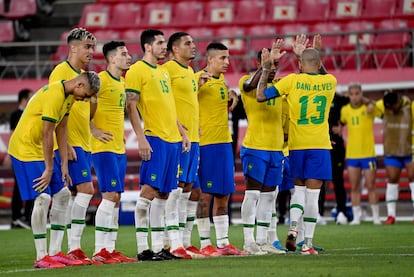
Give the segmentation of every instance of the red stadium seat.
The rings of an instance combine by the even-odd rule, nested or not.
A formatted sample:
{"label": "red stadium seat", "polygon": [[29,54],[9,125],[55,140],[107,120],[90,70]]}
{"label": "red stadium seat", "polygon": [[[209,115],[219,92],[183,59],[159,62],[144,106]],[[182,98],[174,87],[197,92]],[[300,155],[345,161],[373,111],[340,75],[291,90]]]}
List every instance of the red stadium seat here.
{"label": "red stadium seat", "polygon": [[299,7],[297,19],[298,20],[302,22],[310,22],[308,21],[316,22],[320,22],[328,20],[330,12],[330,8],[329,1],[325,0],[298,0],[298,7]]}
{"label": "red stadium seat", "polygon": [[173,21],[174,26],[187,27],[198,26],[202,25],[204,12],[204,4],[199,1],[181,1],[173,5],[173,18],[172,23]]}
{"label": "red stadium seat", "polygon": [[338,69],[340,65],[340,57],[332,53],[340,50],[340,44],[342,40],[342,36],[337,34],[341,31],[341,25],[334,23],[322,23],[324,22],[315,24],[311,28],[311,32],[317,34],[317,33],[321,34],[322,38],[322,59],[323,63],[328,70]]}
{"label": "red stadium seat", "polygon": [[297,4],[298,6],[297,0],[267,0],[267,6],[266,10],[268,11],[266,22],[270,23],[277,22],[277,23],[284,22],[294,22],[297,18],[298,9]]}
{"label": "red stadium seat", "polygon": [[14,40],[14,33],[13,22],[8,20],[4,20],[6,21],[0,21],[0,42],[13,42]]}
{"label": "red stadium seat", "polygon": [[66,60],[68,56],[68,52],[69,50],[67,44],[67,37],[69,33],[69,31],[68,31],[61,33],[60,40],[61,44],[58,47],[56,51],[52,56],[51,58],[52,60],[60,62]]}
{"label": "red stadium seat", "polygon": [[0,17],[3,17],[5,14],[5,10],[4,12],[5,7],[4,0],[0,0]]}
{"label": "red stadium seat", "polygon": [[[407,65],[410,54],[408,47],[411,41],[410,33],[406,31],[397,31],[400,30],[407,30],[408,26],[407,21],[403,20],[384,20],[379,22],[377,27],[378,33],[374,37],[372,45],[375,50],[374,56],[374,60],[378,68],[388,67],[397,68]],[[392,30],[396,32],[390,33],[381,33],[381,31],[388,31]]]}
{"label": "red stadium seat", "polygon": [[363,7],[362,14],[361,18],[364,20],[377,19],[381,19],[392,18],[395,12],[396,6],[396,1],[394,0],[381,0],[380,2],[377,0],[363,0]]}
{"label": "red stadium seat", "polygon": [[121,35],[120,39],[125,41],[126,43],[127,48],[134,61],[138,59],[138,58],[142,56],[142,51],[140,43],[140,38],[141,32],[144,30],[136,29],[129,29],[121,33]]}
{"label": "red stadium seat", "polygon": [[169,26],[172,22],[172,4],[168,2],[151,2],[146,4],[143,12],[142,27],[160,28],[162,27]]}
{"label": "red stadium seat", "polygon": [[11,0],[10,3],[9,10],[7,13],[3,13],[5,17],[11,19],[17,19],[26,17],[35,16],[37,12],[37,9],[36,0]]}
{"label": "red stadium seat", "polygon": [[215,33],[217,37],[222,43],[228,47],[230,51],[233,55],[246,53],[246,48],[245,31],[243,28],[239,27],[233,27],[229,26],[227,27],[222,27],[217,29]]}
{"label": "red stadium seat", "polygon": [[194,40],[196,44],[198,52],[203,54],[204,56],[207,45],[214,39],[214,33],[212,28],[202,27],[194,27],[186,30]]}
{"label": "red stadium seat", "polygon": [[400,18],[411,18],[411,20],[414,16],[414,0],[397,0],[397,6],[395,12],[395,17]]}
{"label": "red stadium seat", "polygon": [[[347,69],[354,69],[374,68],[373,58],[370,50],[374,35],[371,33],[366,33],[363,31],[374,31],[375,27],[374,23],[365,21],[361,21],[357,22],[350,22],[344,25],[344,31],[352,32],[356,32],[344,36],[342,40],[341,45],[342,50],[347,52],[342,55],[342,59],[341,64],[342,68]],[[360,60],[359,66],[357,57],[359,56]]]}
{"label": "red stadium seat", "polygon": [[205,16],[203,22],[204,24],[215,25],[229,24],[233,22],[234,18],[235,7],[234,2],[228,1],[210,1],[205,4]]}
{"label": "red stadium seat", "polygon": [[270,48],[275,40],[278,36],[277,29],[275,25],[255,25],[246,29],[246,33],[248,37],[249,35],[250,40],[247,42],[249,43],[248,48],[253,55],[257,54],[258,51],[265,47]]}
{"label": "red stadium seat", "polygon": [[95,59],[103,58],[103,55],[102,48],[105,43],[110,41],[113,40],[119,40],[121,36],[119,32],[115,30],[107,29],[105,30],[98,30],[94,32],[94,34],[96,38],[97,43],[95,47],[95,51],[94,56]]}
{"label": "red stadium seat", "polygon": [[142,6],[137,3],[120,3],[113,6],[111,10],[112,17],[111,17],[109,26],[112,28],[123,29],[140,27],[140,23]]}
{"label": "red stadium seat", "polygon": [[331,0],[331,8],[330,17],[328,17],[332,20],[346,20],[359,19],[361,15],[362,11],[362,4],[361,0]]}
{"label": "red stadium seat", "polygon": [[303,33],[306,34],[309,32],[308,25],[300,24],[286,24],[281,27],[280,32],[281,34],[286,35],[285,40],[285,44],[284,48],[288,49],[290,51],[292,48],[292,44],[296,36]]}
{"label": "red stadium seat", "polygon": [[80,20],[79,25],[81,27],[83,27],[92,30],[102,29],[107,27],[109,26],[110,18],[110,8],[111,6],[104,4],[89,4],[84,7]]}
{"label": "red stadium seat", "polygon": [[255,1],[247,0],[236,1],[235,10],[235,16],[233,22],[236,24],[249,24],[253,23],[257,25],[265,21],[267,12],[266,7],[266,0],[257,0]]}

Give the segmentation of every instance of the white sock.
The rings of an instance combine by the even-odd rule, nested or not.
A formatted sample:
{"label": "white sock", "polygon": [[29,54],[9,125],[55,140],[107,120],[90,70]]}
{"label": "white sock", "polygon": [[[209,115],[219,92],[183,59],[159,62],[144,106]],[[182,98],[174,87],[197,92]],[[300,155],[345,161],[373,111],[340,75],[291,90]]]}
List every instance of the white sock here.
{"label": "white sock", "polygon": [[276,241],[279,241],[277,233],[277,222],[278,220],[276,210],[276,201],[278,193],[278,186],[275,191],[273,193],[273,197],[271,209],[271,218],[270,227],[267,232],[267,243],[270,244],[271,244]]}
{"label": "white sock", "polygon": [[91,194],[80,193],[78,192],[73,202],[71,213],[71,230],[70,235],[71,233],[69,244],[69,252],[78,248],[81,248],[81,238],[83,231],[85,227],[85,221],[87,209],[90,201],[93,195]]}
{"label": "white sock", "polygon": [[188,247],[192,245],[191,240],[191,236],[196,216],[196,212],[198,205],[198,201],[193,201],[189,200],[187,204],[187,216],[185,228],[183,232],[183,243],[184,247]]}
{"label": "white sock", "polygon": [[106,199],[103,199],[98,207],[95,218],[95,250],[94,254],[98,253],[102,249],[107,247],[109,245],[106,245],[108,240],[107,237],[109,233],[111,227],[111,223],[113,215],[113,211],[115,206],[115,202],[110,201]]}
{"label": "white sock", "polygon": [[151,201],[143,197],[139,197],[137,201],[134,215],[135,219],[136,234],[137,248],[137,252],[140,253],[144,251],[149,249],[148,241],[149,225],[149,212]]}
{"label": "white sock", "polygon": [[387,183],[386,194],[387,212],[388,216],[396,217],[396,204],[398,200],[398,183]]}
{"label": "white sock", "polygon": [[183,237],[184,231],[186,227],[187,213],[187,208],[191,192],[182,192],[179,198],[178,203],[178,208],[179,228],[179,233],[180,239],[183,243]]}
{"label": "white sock", "polygon": [[410,182],[409,184],[411,192],[411,196],[413,207],[414,209],[414,182]]}
{"label": "white sock", "polygon": [[33,233],[36,251],[37,260],[41,259],[47,255],[47,227],[46,229],[47,221],[47,217],[50,203],[51,199],[50,195],[44,193],[40,193],[42,194],[38,195],[34,202],[34,205],[31,217],[32,233]]}
{"label": "white sock", "polygon": [[162,250],[163,246],[163,241],[165,226],[165,214],[166,200],[164,199],[155,198],[151,201],[151,205],[149,213],[150,215],[151,237],[152,246],[152,250],[156,253]]}
{"label": "white sock", "polygon": [[304,186],[297,186],[295,185],[294,191],[291,198],[290,205],[290,224],[291,228],[295,226],[294,225],[298,223],[303,214],[305,205],[306,193],[306,187]]}
{"label": "white sock", "polygon": [[371,208],[373,220],[373,222],[380,222],[379,209],[379,205],[377,204],[371,204]]}
{"label": "white sock", "polygon": [[60,252],[63,238],[66,227],[66,215],[67,207],[71,194],[68,188],[64,187],[57,193],[53,195],[52,200],[52,205],[50,213],[50,222],[51,226],[50,233],[50,239],[49,254],[53,256]]}
{"label": "white sock", "polygon": [[274,199],[274,192],[260,192],[260,199],[258,203],[257,212],[256,219],[257,217],[256,238],[256,243],[259,245],[263,245],[267,243],[267,231],[269,231],[272,214],[272,203]]}
{"label": "white sock", "polygon": [[318,213],[318,201],[319,197],[320,189],[306,189],[306,202],[304,214],[303,219],[305,231],[305,239],[306,243],[310,248],[312,245],[312,240],[314,236],[314,233],[316,225]]}
{"label": "white sock", "polygon": [[305,229],[303,220],[303,216],[301,216],[301,217],[297,223],[297,235],[296,242],[300,242],[304,241],[305,237]]}
{"label": "white sock", "polygon": [[246,190],[245,193],[241,208],[241,216],[243,224],[244,241],[244,245],[247,246],[255,241],[254,236],[255,220],[257,203],[260,196],[260,190]]}
{"label": "white sock", "polygon": [[229,219],[228,215],[222,215],[220,216],[213,216],[213,220],[216,233],[217,248],[218,247],[224,247],[230,244],[228,239]]}
{"label": "white sock", "polygon": [[113,214],[111,220],[111,224],[110,231],[107,236],[106,238],[107,240],[106,245],[107,250],[111,253],[112,252],[117,248],[115,247],[118,233],[119,223],[119,207],[115,207],[113,210]]}
{"label": "white sock", "polygon": [[179,236],[179,228],[178,205],[178,201],[182,192],[182,188],[178,186],[178,188],[171,191],[166,201],[165,208],[165,223],[167,231],[171,249],[172,251],[182,246],[182,242]]}
{"label": "white sock", "polygon": [[352,206],[353,216],[353,221],[356,222],[360,222],[361,212],[361,207],[359,206]]}
{"label": "white sock", "polygon": [[204,217],[206,218],[197,218],[197,226],[199,234],[201,248],[203,248],[207,246],[212,244],[210,238],[210,228],[211,226],[209,217]]}
{"label": "white sock", "polygon": [[68,248],[69,250],[73,248],[71,248],[72,238],[71,228],[72,216],[72,210],[74,202],[75,196],[71,195],[67,206],[65,218],[66,218],[66,232],[67,236]]}

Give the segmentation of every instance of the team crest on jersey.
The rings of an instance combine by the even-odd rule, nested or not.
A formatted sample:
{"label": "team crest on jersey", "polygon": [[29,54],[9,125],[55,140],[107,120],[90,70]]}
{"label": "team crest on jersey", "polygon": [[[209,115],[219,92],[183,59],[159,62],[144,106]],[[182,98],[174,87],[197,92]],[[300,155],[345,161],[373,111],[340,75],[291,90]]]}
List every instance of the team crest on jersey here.
{"label": "team crest on jersey", "polygon": [[85,168],[83,171],[82,169],[82,177],[87,177],[88,176],[88,172]]}
{"label": "team crest on jersey", "polygon": [[252,170],[253,169],[253,165],[254,164],[250,163],[248,165],[248,170]]}
{"label": "team crest on jersey", "polygon": [[210,188],[214,187],[213,186],[213,182],[212,181],[208,181],[207,183],[207,187]]}

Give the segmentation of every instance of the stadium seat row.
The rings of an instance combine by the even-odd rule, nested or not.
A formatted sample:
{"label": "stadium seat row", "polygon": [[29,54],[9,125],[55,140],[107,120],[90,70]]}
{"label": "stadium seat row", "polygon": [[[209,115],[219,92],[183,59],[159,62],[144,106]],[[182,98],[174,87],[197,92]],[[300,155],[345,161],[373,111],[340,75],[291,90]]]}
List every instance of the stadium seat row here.
{"label": "stadium seat row", "polygon": [[10,0],[9,6],[7,12],[6,9],[6,1],[4,0],[0,0],[0,17],[3,17],[9,19],[18,19],[22,18],[36,15],[37,11],[37,9],[36,0]]}
{"label": "stadium seat row", "polygon": [[225,24],[235,24],[239,25],[285,23],[302,22],[306,23],[313,22],[343,22],[355,20],[371,20],[397,18],[413,19],[414,13],[414,0],[287,0],[244,0],[222,1],[217,0],[209,1],[167,1],[161,2],[139,1],[135,2],[122,0],[116,1],[101,0],[97,3],[86,5],[79,24],[89,28],[127,28],[155,26],[183,27],[218,26]]}

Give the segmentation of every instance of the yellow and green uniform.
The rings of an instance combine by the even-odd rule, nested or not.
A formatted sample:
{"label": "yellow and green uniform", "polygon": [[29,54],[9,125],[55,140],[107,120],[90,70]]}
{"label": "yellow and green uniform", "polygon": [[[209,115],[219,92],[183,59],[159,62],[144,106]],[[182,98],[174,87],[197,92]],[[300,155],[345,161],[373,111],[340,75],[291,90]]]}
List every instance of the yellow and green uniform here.
{"label": "yellow and green uniform", "polygon": [[102,83],[98,95],[98,102],[96,111],[92,121],[96,127],[102,130],[109,131],[113,136],[113,140],[105,143],[93,136],[91,138],[91,143],[92,153],[109,152],[120,154],[125,154],[124,135],[124,115],[126,97],[124,77],[118,78],[113,76],[107,71],[103,71],[98,74]]}
{"label": "yellow and green uniform", "polygon": [[44,160],[43,147],[43,131],[44,121],[48,121],[59,124],[63,117],[68,114],[74,101],[74,97],[65,95],[63,83],[59,81],[47,85],[38,90],[30,100],[17,126],[10,139],[8,153],[15,158],[21,161],[27,162],[32,161],[40,161]]}
{"label": "yellow and green uniform", "polygon": [[170,76],[166,70],[161,66],[154,66],[142,60],[131,66],[126,75],[126,91],[139,94],[139,99],[137,107],[144,122],[144,131],[145,135],[158,137],[167,142],[178,142],[182,140],[177,127],[177,115],[174,97],[172,92]]}
{"label": "yellow and green uniform", "polygon": [[347,125],[348,133],[347,137],[346,158],[349,159],[355,159],[375,157],[375,144],[373,130],[375,114],[374,112],[370,113],[367,113],[367,108],[364,104],[358,107],[353,107],[350,103],[341,108],[340,122]]}
{"label": "yellow and green uniform", "polygon": [[192,67],[182,65],[174,60],[172,60],[165,63],[163,66],[169,73],[171,80],[171,85],[175,101],[179,121],[188,129],[188,137],[191,142],[199,142],[199,117],[198,92],[198,84],[196,81],[195,75]]}
{"label": "yellow and green uniform", "polygon": [[283,99],[281,98],[275,98],[268,100],[265,102],[258,102],[256,99],[256,89],[246,93],[243,89],[243,83],[251,77],[249,74],[241,78],[239,82],[239,87],[241,94],[242,100],[248,119],[248,125],[243,142],[243,146],[248,148],[260,150],[273,151],[282,151],[283,145],[282,105]]}
{"label": "yellow and green uniform", "polygon": [[[225,83],[223,73],[218,77],[213,77],[199,88],[198,98],[200,110],[200,146],[221,143],[227,143],[232,141],[231,135],[228,123],[228,89]],[[197,82],[204,71],[200,71],[195,74]]]}
{"label": "yellow and green uniform", "polygon": [[[84,151],[89,152],[91,151],[90,144],[90,136],[91,136],[89,123],[90,119],[90,103],[83,101],[76,101],[73,105],[70,115],[68,119],[68,140],[69,144],[73,147],[81,147]],[[79,71],[74,68],[66,61],[65,61],[57,65],[49,77],[49,83],[54,82],[60,80],[69,80],[75,78],[83,71]]]}
{"label": "yellow and green uniform", "polygon": [[[317,74],[302,73],[300,74],[290,74],[282,79],[274,85],[278,95],[287,95],[287,100],[289,104],[289,117],[290,121],[289,130],[289,150],[322,149],[331,149],[331,144],[329,136],[329,127],[328,122],[329,110],[334,96],[337,80],[332,74],[321,75]],[[310,137],[319,139],[316,140],[310,140]]]}

